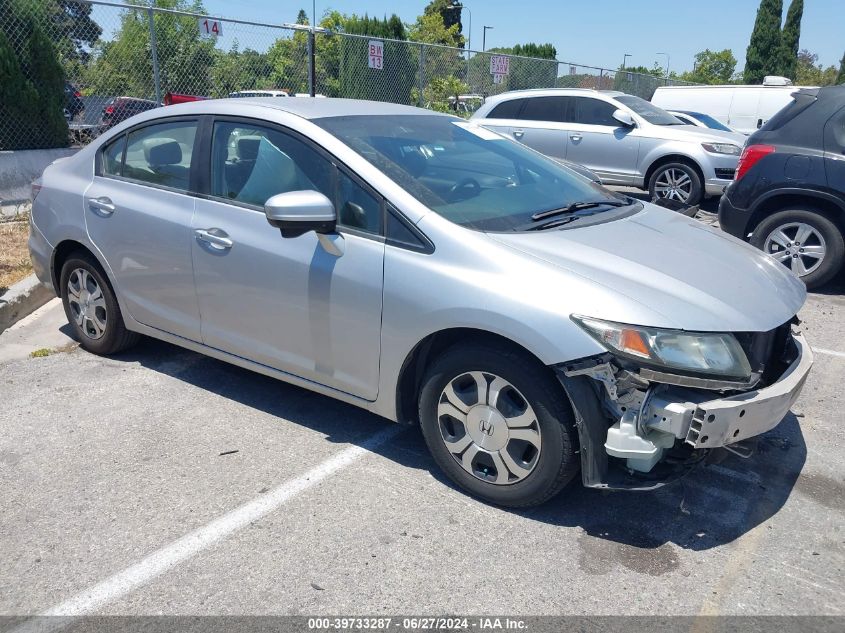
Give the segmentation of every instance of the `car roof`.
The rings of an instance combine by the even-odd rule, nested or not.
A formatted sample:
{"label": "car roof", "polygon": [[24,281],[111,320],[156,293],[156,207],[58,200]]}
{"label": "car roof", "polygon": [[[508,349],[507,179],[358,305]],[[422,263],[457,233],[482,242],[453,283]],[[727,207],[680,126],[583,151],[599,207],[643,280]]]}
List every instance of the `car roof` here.
{"label": "car roof", "polygon": [[514,91],[510,91],[496,95],[487,98],[486,103],[496,103],[517,98],[524,98],[548,96],[563,96],[592,95],[590,96],[602,95],[607,97],[614,98],[627,94],[619,91],[605,90],[599,90],[588,88],[539,88]]}
{"label": "car roof", "polygon": [[167,112],[174,114],[237,114],[237,110],[246,106],[258,106],[286,112],[309,120],[337,116],[394,115],[439,115],[435,112],[415,107],[390,103],[351,99],[296,97],[242,97],[240,98],[214,99],[167,106]]}

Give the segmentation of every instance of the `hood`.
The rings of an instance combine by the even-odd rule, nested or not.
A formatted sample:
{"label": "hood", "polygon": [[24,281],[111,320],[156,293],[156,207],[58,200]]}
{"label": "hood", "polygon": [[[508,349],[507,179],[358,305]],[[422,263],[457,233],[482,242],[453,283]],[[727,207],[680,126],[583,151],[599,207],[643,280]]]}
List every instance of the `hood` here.
{"label": "hood", "polygon": [[[642,211],[626,218],[589,226],[529,233],[489,233],[489,238],[532,257],[545,261],[558,269],[602,285],[628,300],[649,308],[658,322],[634,324],[696,331],[751,332],[768,331],[791,319],[805,302],[805,285],[785,267],[749,245],[725,233],[679,214],[646,203]],[[579,309],[581,314],[598,318],[614,318],[595,306],[585,305]]]}
{"label": "hood", "polygon": [[747,138],[744,134],[737,132],[732,132],[699,127],[691,125],[681,125],[665,126],[651,125],[649,129],[649,136],[657,138],[691,141],[699,143],[706,142],[729,143],[735,144],[741,147],[745,144]]}

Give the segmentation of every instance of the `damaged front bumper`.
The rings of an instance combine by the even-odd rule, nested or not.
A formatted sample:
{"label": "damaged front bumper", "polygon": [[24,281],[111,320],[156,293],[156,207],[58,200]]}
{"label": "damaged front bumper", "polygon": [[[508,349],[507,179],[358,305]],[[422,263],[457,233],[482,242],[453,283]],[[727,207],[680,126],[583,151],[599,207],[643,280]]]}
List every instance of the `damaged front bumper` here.
{"label": "damaged front bumper", "polygon": [[558,377],[566,391],[574,408],[581,446],[582,478],[585,486],[594,488],[653,489],[680,477],[711,456],[711,449],[725,448],[738,452],[739,443],[764,433],[779,424],[801,392],[813,362],[813,356],[808,344],[800,334],[791,334],[786,368],[777,379],[762,387],[737,393],[724,388],[721,393],[712,390],[657,382],[654,375],[634,373],[621,368],[608,356],[556,368]]}

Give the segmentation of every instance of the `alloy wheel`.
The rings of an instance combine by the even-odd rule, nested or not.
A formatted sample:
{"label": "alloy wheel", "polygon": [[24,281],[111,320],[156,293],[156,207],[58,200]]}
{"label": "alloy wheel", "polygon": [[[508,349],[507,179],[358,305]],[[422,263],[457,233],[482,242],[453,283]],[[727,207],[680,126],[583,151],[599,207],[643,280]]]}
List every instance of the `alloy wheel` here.
{"label": "alloy wheel", "polygon": [[821,265],[826,253],[826,243],[821,233],[809,224],[801,222],[793,222],[776,227],[766,238],[763,251],[788,267],[799,277],[805,276],[813,272]]}
{"label": "alloy wheel", "polygon": [[655,192],[658,197],[676,200],[683,203],[688,201],[692,193],[693,183],[691,178],[684,170],[672,167],[661,172],[656,179],[654,188]]}
{"label": "alloy wheel", "polygon": [[106,331],[108,318],[105,297],[95,277],[87,270],[83,268],[76,268],[70,274],[67,285],[68,303],[74,320],[84,334],[89,338],[95,340],[102,338]]}
{"label": "alloy wheel", "polygon": [[520,392],[508,381],[494,374],[480,371],[470,371],[462,374],[451,380],[442,391],[438,404],[437,415],[441,437],[448,451],[464,470],[481,480],[498,485],[512,484],[524,480],[537,466],[541,448],[541,437],[539,423],[532,407]]}

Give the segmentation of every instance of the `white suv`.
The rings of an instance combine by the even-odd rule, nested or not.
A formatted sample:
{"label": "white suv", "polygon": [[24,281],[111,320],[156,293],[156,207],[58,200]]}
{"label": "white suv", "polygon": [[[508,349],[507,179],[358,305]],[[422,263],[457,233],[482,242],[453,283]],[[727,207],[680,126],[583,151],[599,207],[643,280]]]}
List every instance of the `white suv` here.
{"label": "white suv", "polygon": [[732,180],[745,138],[742,134],[694,127],[686,124],[665,111],[638,97],[619,92],[582,89],[545,89],[509,92],[489,98],[471,118],[483,126],[516,139],[549,156],[582,165],[596,173],[604,184],[632,186],[648,190],[652,198],[667,198],[691,205],[696,204],[706,195],[720,195]]}

